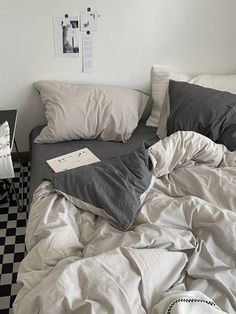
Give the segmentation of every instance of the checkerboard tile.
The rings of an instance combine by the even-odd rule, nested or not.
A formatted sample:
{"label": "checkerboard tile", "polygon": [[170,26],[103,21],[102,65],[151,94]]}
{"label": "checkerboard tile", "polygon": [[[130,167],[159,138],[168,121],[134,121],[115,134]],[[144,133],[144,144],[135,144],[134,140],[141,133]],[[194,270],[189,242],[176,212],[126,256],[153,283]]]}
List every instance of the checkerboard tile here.
{"label": "checkerboard tile", "polygon": [[[28,164],[24,166],[24,198],[23,211],[19,213],[14,195],[11,196],[6,204],[0,205],[0,314],[8,314],[13,313],[12,305],[20,288],[19,284],[17,282],[17,274],[20,263],[24,257],[25,253],[25,231],[28,215],[28,196],[30,172],[30,165]],[[15,165],[15,172],[16,176],[15,181],[16,188],[18,192],[20,187],[19,172],[20,170],[19,165]]]}

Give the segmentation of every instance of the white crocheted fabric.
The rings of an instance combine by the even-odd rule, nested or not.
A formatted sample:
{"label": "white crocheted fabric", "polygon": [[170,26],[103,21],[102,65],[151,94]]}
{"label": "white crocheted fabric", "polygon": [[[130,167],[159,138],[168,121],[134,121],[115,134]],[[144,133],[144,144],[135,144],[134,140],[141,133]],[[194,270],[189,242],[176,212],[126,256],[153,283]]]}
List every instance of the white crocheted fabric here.
{"label": "white crocheted fabric", "polygon": [[14,171],[11,157],[10,138],[10,132],[9,125],[7,121],[6,121],[1,125],[0,126],[0,179],[13,178],[14,176]]}

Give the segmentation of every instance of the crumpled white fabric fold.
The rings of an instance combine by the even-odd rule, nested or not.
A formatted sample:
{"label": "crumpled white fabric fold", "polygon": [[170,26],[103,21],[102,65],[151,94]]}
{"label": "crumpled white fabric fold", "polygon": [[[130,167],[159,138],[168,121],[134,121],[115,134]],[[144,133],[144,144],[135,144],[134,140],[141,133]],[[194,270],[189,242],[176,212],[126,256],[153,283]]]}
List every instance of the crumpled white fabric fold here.
{"label": "crumpled white fabric fold", "polygon": [[6,121],[1,125],[0,126],[0,179],[13,178],[14,176],[14,171],[11,157],[10,138],[10,132],[9,125],[7,121]]}

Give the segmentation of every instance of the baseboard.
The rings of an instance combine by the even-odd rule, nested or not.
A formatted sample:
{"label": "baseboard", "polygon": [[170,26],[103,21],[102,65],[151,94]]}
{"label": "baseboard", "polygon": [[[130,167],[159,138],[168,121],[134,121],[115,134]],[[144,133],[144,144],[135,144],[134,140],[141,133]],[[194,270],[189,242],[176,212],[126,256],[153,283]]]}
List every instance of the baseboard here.
{"label": "baseboard", "polygon": [[[22,162],[28,162],[29,160],[29,151],[26,151],[18,153],[20,154],[20,159],[21,157]],[[12,152],[12,160],[15,162],[19,161],[18,160],[17,154],[16,152]]]}

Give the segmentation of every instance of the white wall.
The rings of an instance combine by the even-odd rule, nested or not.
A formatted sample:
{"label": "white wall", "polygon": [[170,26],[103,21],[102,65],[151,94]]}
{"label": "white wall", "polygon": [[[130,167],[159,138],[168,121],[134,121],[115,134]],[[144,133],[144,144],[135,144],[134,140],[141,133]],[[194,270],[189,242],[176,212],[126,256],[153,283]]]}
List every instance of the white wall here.
{"label": "white wall", "polygon": [[[32,86],[32,82],[43,79],[89,83],[105,83],[137,88],[148,92],[150,88],[150,69],[153,64],[159,64],[171,66],[174,70],[203,73],[236,73],[236,0],[103,0],[95,1],[87,0],[0,0],[0,109],[17,108],[18,112],[17,140],[22,151],[28,150],[28,135],[31,128],[45,121],[43,107],[37,95]],[[98,10],[101,15],[97,32],[95,36],[95,73],[87,74],[81,72],[81,58],[55,58],[52,23],[52,16],[60,16],[66,14],[75,15],[89,6]]]}

